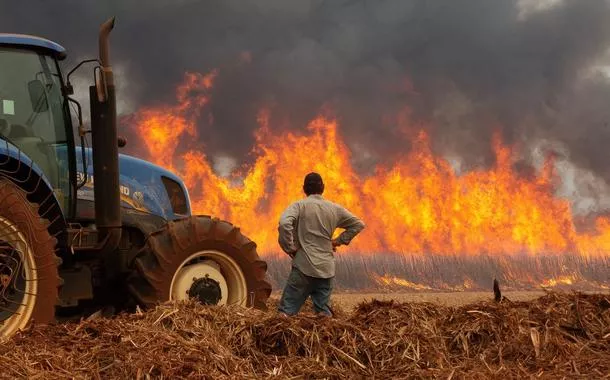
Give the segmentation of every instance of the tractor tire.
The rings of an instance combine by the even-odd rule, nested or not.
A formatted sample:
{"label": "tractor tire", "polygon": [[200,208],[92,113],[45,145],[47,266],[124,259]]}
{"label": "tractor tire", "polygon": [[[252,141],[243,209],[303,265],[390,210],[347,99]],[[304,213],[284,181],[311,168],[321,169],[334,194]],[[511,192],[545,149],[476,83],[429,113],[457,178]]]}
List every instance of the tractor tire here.
{"label": "tractor tire", "polygon": [[169,222],[161,229],[150,235],[146,245],[133,262],[135,270],[128,282],[129,291],[141,305],[150,306],[163,301],[194,298],[206,304],[239,304],[266,310],[266,302],[271,292],[271,286],[265,279],[267,264],[259,258],[256,249],[256,244],[241,234],[238,228],[227,222],[207,216],[193,216],[188,218]]}
{"label": "tractor tire", "polygon": [[54,254],[57,240],[49,234],[47,228],[49,223],[38,215],[38,206],[28,201],[24,191],[8,180],[0,179],[0,339],[9,337],[32,322],[47,323],[54,321],[60,281],[57,267],[61,259]]}

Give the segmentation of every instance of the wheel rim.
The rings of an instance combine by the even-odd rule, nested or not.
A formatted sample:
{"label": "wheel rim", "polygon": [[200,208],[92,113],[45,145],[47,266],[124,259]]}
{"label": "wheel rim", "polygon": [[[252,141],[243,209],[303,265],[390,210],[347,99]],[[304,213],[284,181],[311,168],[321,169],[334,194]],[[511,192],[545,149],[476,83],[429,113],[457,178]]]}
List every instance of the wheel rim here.
{"label": "wheel rim", "polygon": [[36,266],[32,249],[25,237],[15,224],[0,216],[0,337],[6,337],[10,336],[27,325],[31,318],[35,303],[37,288]]}
{"label": "wheel rim", "polygon": [[[170,300],[183,300],[195,298],[205,303],[218,305],[233,304],[246,305],[247,297],[247,283],[244,275],[237,262],[225,253],[214,250],[208,250],[195,253],[183,261],[174,274],[170,288]],[[220,292],[220,297],[214,303],[216,292]]]}

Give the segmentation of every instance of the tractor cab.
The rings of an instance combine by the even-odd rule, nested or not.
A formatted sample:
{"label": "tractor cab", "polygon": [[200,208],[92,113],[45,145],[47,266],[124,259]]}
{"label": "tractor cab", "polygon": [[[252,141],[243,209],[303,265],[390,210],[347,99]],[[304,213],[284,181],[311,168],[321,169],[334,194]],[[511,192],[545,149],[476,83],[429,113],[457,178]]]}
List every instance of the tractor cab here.
{"label": "tractor cab", "polygon": [[71,210],[74,178],[70,169],[73,165],[74,149],[72,135],[72,127],[66,98],[63,94],[63,85],[58,62],[66,56],[64,48],[57,44],[38,37],[9,34],[0,34],[0,133],[2,145],[11,145],[34,162],[35,170],[39,170],[49,182],[64,212]]}

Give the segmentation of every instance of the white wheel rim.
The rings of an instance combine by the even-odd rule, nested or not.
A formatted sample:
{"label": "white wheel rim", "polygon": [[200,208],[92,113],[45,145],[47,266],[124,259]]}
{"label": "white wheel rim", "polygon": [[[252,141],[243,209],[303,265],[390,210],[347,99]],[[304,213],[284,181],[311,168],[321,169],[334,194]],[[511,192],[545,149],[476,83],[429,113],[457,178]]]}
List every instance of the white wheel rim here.
{"label": "white wheel rim", "polygon": [[[31,318],[35,304],[37,292],[38,280],[36,274],[36,266],[32,249],[22,232],[18,229],[16,225],[4,218],[0,216],[0,242],[7,243],[12,247],[10,259],[7,255],[0,252],[0,269],[5,270],[9,267],[6,263],[11,261],[11,269],[18,269],[9,277],[12,284],[19,283],[20,286],[9,286],[9,288],[0,288],[0,300],[6,304],[0,311],[0,337],[6,337],[10,336],[27,325]],[[21,298],[14,299],[6,293],[11,289],[21,294]],[[17,255],[20,261],[18,268],[13,268],[14,259]],[[11,309],[15,308],[17,302],[21,304],[12,312],[5,310],[7,307]],[[14,278],[19,275],[22,278]],[[6,273],[4,279],[7,280]]]}
{"label": "white wheel rim", "polygon": [[216,305],[237,304],[245,306],[247,301],[247,283],[244,274],[236,261],[226,254],[222,252],[214,250],[204,250],[196,253],[190,256],[183,261],[174,274],[170,288],[170,300],[185,300],[189,299],[188,291],[196,280],[207,277],[217,282],[221,292],[221,298]]}

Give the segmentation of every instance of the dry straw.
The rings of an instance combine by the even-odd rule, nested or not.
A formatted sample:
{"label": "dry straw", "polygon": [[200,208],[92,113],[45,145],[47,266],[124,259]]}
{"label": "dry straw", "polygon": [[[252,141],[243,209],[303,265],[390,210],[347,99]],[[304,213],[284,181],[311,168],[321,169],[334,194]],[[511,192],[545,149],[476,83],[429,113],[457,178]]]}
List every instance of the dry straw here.
{"label": "dry straw", "polygon": [[352,312],[332,319],[305,314],[290,319],[271,312],[254,311],[236,307],[209,308],[190,303],[161,305],[154,310],[123,315],[110,319],[99,318],[74,323],[34,327],[0,346],[0,376],[8,378],[172,378],[436,378],[601,378],[610,376],[610,302],[607,295],[549,293],[540,299],[529,302],[485,302],[454,308],[427,303],[402,303],[374,301],[362,304]]}

